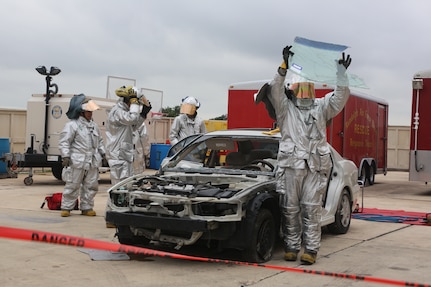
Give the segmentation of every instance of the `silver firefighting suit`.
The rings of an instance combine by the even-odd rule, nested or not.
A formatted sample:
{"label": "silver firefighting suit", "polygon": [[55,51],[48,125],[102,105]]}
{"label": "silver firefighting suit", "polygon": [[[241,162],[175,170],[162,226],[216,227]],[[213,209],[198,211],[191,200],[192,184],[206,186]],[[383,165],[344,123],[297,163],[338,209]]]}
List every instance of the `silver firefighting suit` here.
{"label": "silver firefighting suit", "polygon": [[294,99],[286,97],[284,82],[287,69],[280,68],[270,85],[270,92],[268,96],[275,110],[277,122],[282,136],[280,143],[278,155],[279,168],[277,172],[277,190],[280,194],[280,205],[282,212],[282,219],[284,238],[284,243],[286,251],[298,252],[301,248],[302,239],[306,251],[317,253],[320,247],[321,235],[320,225],[322,202],[322,197],[325,190],[332,165],[329,147],[326,138],[326,123],[341,111],[348,99],[350,92],[347,86],[337,86],[334,92],[328,94],[323,98],[315,99],[312,105],[308,108],[298,107]]}
{"label": "silver firefighting suit", "polygon": [[206,133],[206,129],[204,121],[200,118],[196,116],[195,118],[191,118],[186,115],[188,114],[179,114],[174,120],[172,124],[169,136],[170,143],[173,145],[182,139],[188,136],[201,133]]}
{"label": "silver firefighting suit", "polygon": [[120,181],[133,175],[134,147],[134,135],[136,136],[136,130],[142,125],[145,120],[140,114],[140,106],[137,104],[131,104],[130,109],[121,97],[116,105],[111,110],[108,116],[106,136],[107,146],[107,156],[110,169],[111,183],[115,184]]}
{"label": "silver firefighting suit", "polygon": [[94,198],[98,190],[99,167],[101,163],[102,157],[105,153],[105,149],[102,136],[98,126],[93,120],[88,121],[81,116],[76,119],[71,120],[66,123],[60,134],[59,149],[63,158],[70,157],[71,165],[63,168],[62,178],[65,183],[61,206],[61,210],[71,210],[74,208],[76,199],[80,196],[80,210],[92,210],[94,205]]}
{"label": "silver firefighting suit", "polygon": [[[134,136],[137,136],[137,129],[142,128],[145,118],[140,115],[140,106],[137,104],[131,104],[130,107],[120,98],[116,104],[109,113],[108,118],[106,134],[107,144],[107,152],[110,171],[111,184],[115,184],[133,175],[134,171],[133,165],[135,152],[134,147]],[[108,197],[106,207],[106,211],[112,210],[110,198]]]}

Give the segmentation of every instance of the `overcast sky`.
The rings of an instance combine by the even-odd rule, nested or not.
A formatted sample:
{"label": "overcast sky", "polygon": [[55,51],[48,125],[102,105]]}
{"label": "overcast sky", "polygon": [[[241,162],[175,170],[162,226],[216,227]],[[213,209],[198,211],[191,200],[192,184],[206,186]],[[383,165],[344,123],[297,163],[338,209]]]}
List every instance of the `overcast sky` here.
{"label": "overcast sky", "polygon": [[45,93],[45,79],[34,70],[39,65],[58,67],[63,71],[53,79],[62,94],[84,93],[93,97],[106,97],[108,76],[136,79],[136,86],[163,91],[163,107],[172,107],[180,104],[181,97],[195,96],[202,103],[199,113],[205,120],[227,113],[227,94],[229,85],[238,82],[272,78],[281,60],[281,49],[299,36],[313,40],[348,45],[347,53],[354,59],[348,71],[362,77],[370,88],[364,92],[386,100],[389,104],[389,125],[410,125],[411,81],[415,72],[431,69],[431,1],[427,0],[324,0],[268,0],[262,1],[238,0],[0,0],[0,56],[0,92],[3,108],[24,108],[32,93]]}

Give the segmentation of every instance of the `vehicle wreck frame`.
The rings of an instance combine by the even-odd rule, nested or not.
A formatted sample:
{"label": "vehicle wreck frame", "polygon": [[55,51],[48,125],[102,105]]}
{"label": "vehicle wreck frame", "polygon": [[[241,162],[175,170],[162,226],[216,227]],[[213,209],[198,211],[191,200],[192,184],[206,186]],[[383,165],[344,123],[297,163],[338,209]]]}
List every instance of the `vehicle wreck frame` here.
{"label": "vehicle wreck frame", "polygon": [[[163,161],[159,172],[153,176],[143,174],[130,177],[109,189],[112,211],[107,212],[107,220],[117,225],[117,233],[120,243],[126,244],[150,246],[154,244],[167,244],[178,250],[187,245],[205,244],[221,250],[231,248],[239,250],[243,260],[251,262],[265,262],[271,259],[276,241],[280,234],[280,212],[275,178],[279,135],[266,135],[257,130],[228,130],[208,133],[197,137]],[[331,148],[331,154],[334,163],[323,205],[321,224],[335,234],[346,233],[350,225],[350,216],[359,192],[357,181],[357,168],[351,161],[344,159]]]}

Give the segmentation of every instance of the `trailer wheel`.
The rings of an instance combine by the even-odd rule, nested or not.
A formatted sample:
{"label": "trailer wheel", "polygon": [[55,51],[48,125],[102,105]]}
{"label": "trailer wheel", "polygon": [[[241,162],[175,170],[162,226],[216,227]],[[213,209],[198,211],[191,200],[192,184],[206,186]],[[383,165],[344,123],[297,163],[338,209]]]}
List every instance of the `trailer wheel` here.
{"label": "trailer wheel", "polygon": [[364,163],[361,168],[358,180],[362,181],[364,183],[364,187],[366,185],[367,179],[369,179],[368,173],[367,170],[368,172],[367,164]]}
{"label": "trailer wheel", "polygon": [[51,170],[54,177],[59,180],[62,180],[62,170],[63,168],[61,164],[57,165],[52,166]]}
{"label": "trailer wheel", "polygon": [[24,179],[24,183],[27,187],[28,186],[33,184],[33,180],[32,177],[29,176]]}
{"label": "trailer wheel", "polygon": [[375,181],[376,177],[376,167],[374,161],[370,168],[370,173],[368,177],[368,183],[371,185],[373,185]]}
{"label": "trailer wheel", "polygon": [[373,185],[375,182],[375,170],[373,167],[370,169],[369,178],[368,176],[368,181],[369,185]]}

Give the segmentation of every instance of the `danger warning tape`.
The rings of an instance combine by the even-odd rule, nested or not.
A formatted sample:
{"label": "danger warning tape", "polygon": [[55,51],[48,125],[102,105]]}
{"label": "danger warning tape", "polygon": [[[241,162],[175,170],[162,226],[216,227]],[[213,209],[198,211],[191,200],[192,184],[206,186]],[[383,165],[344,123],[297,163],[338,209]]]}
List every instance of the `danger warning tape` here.
{"label": "danger warning tape", "polygon": [[370,282],[398,286],[423,287],[431,287],[431,285],[374,277],[351,274],[330,272],[304,269],[291,267],[252,263],[238,261],[208,258],[178,254],[139,247],[91,239],[66,235],[62,234],[31,230],[15,228],[0,226],[0,237],[14,239],[53,244],[63,245],[75,247],[94,249],[132,254],[163,257],[178,259],[216,263],[222,263],[249,266],[260,267],[284,271],[317,275],[361,281]]}

